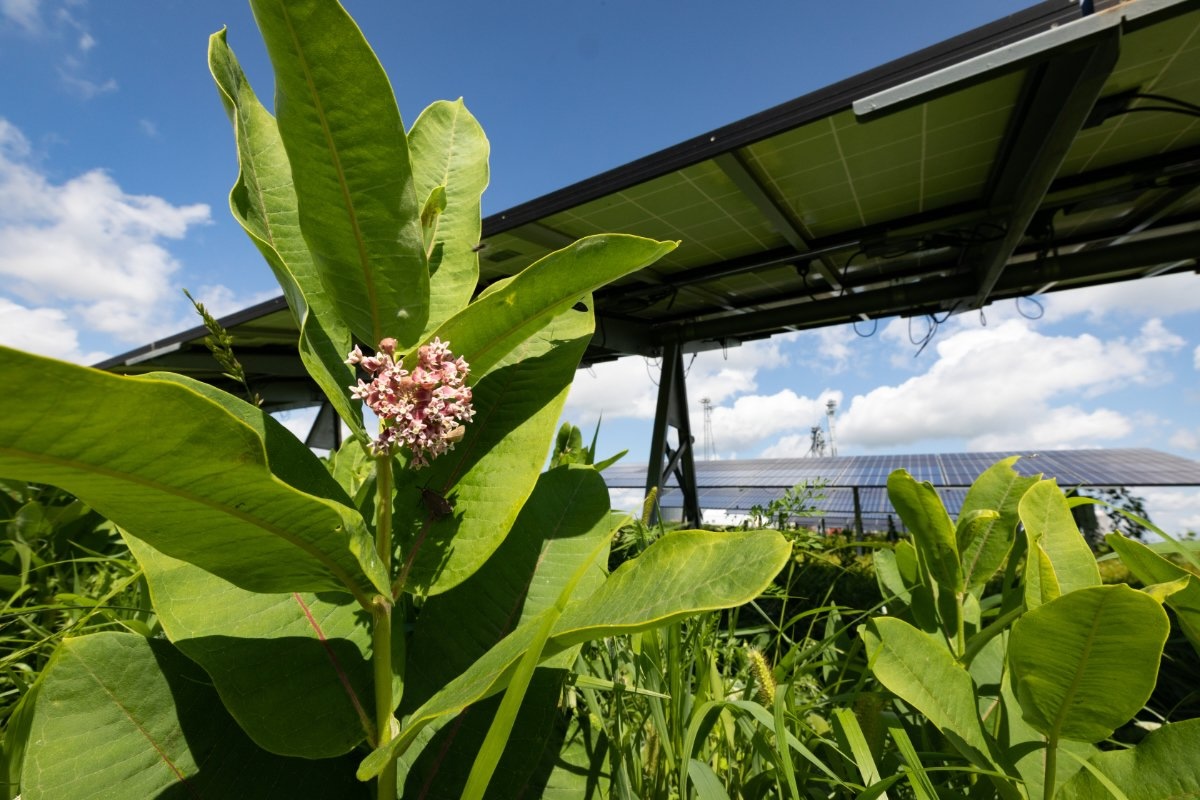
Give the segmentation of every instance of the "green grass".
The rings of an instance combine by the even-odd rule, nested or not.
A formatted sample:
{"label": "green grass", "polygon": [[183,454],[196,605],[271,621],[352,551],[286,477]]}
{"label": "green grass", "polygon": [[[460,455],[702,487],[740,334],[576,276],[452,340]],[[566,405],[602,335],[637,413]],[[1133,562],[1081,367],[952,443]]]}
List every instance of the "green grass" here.
{"label": "green grass", "polygon": [[79,501],[58,489],[0,480],[0,526],[5,534],[0,539],[0,730],[0,789],[8,799],[15,796],[30,711],[39,676],[62,639],[108,629],[123,629],[151,637],[158,632],[144,579],[114,526]]}

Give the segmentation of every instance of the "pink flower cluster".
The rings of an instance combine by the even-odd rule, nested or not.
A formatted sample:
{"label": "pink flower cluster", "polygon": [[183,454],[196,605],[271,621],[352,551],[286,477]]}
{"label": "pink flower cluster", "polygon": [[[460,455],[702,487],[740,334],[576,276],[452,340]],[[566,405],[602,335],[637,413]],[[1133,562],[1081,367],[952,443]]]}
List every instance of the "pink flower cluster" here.
{"label": "pink flower cluster", "polygon": [[375,356],[364,356],[356,344],[345,363],[359,366],[373,378],[370,383],[359,380],[357,386],[351,387],[352,397],[363,400],[382,422],[382,430],[372,446],[377,455],[390,454],[399,446],[407,446],[412,453],[411,466],[418,469],[427,465],[430,460],[450,450],[465,432],[463,425],[473,419],[472,392],[464,383],[470,368],[463,358],[453,356],[447,344],[436,338],[418,350],[418,364],[410,374],[394,360],[396,339],[388,338],[381,341]]}

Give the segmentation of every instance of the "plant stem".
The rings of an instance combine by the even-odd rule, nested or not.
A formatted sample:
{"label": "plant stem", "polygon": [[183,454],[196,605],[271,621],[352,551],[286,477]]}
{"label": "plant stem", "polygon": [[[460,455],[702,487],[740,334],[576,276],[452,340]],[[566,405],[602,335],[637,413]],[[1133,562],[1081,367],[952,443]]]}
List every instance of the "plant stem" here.
{"label": "plant stem", "polygon": [[966,646],[965,641],[964,598],[964,592],[957,592],[956,597],[957,617],[956,624],[957,628],[956,637],[956,657],[961,659],[965,653]]}
{"label": "plant stem", "polygon": [[382,455],[377,458],[377,466],[376,517],[377,521],[376,534],[376,547],[378,555],[386,570],[390,575],[392,563],[391,559],[392,553],[391,539],[392,517],[392,461],[390,456]]}
{"label": "plant stem", "polygon": [[[384,747],[392,738],[393,703],[391,657],[391,619],[392,607],[389,599],[378,596],[373,621],[373,649],[372,656],[375,693],[375,714],[378,733],[377,747]],[[378,777],[378,800],[396,800],[396,764],[392,759]]]}
{"label": "plant stem", "polygon": [[970,644],[960,659],[961,664],[969,665],[973,659],[991,639],[1005,630],[1009,625],[1023,614],[1025,610],[1023,603],[999,617],[972,637]]}
{"label": "plant stem", "polygon": [[[383,747],[392,739],[392,724],[394,707],[392,665],[392,601],[390,597],[377,596],[373,604],[372,658],[376,725],[378,733],[377,747]],[[392,461],[389,454],[377,457],[376,509],[377,513],[376,538],[376,550],[387,574],[391,575],[392,479]],[[377,778],[377,800],[396,800],[396,765],[393,759]]]}
{"label": "plant stem", "polygon": [[1044,800],[1052,800],[1055,788],[1057,766],[1056,765],[1058,736],[1053,733],[1048,736],[1047,741],[1043,796]]}

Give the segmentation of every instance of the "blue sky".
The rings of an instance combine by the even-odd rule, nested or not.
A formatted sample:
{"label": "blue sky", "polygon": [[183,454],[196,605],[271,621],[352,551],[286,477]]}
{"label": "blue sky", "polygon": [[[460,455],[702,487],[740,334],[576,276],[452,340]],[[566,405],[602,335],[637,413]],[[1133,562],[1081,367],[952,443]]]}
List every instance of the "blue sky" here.
{"label": "blue sky", "polygon": [[[223,26],[261,96],[270,97],[271,74],[247,4],[241,0],[120,0],[0,0],[0,342],[88,364],[196,324],[179,289],[186,287],[221,314],[279,294],[267,268],[228,214],[225,198],[236,171],[231,134],[206,68],[207,35]],[[462,96],[488,132],[492,147],[492,178],[484,213],[494,213],[839,80],[1020,9],[1029,2],[761,2],[750,6],[696,0],[493,3],[411,3],[346,0],[391,75],[403,117],[410,122],[432,100]],[[839,327],[699,355],[689,367],[696,434],[702,436],[701,396],[713,401],[712,442],[720,458],[803,454],[828,397],[839,401],[837,440],[839,453],[1145,446],[1200,458],[1200,279],[1192,274],[1043,297],[1041,305],[1004,303],[947,321],[923,353],[909,339],[924,334],[921,321],[881,320],[870,337]],[[585,427],[604,414],[601,450],[631,449],[630,459],[644,460],[654,402],[655,364],[634,359],[581,372],[566,413]],[[1146,489],[1154,518],[1170,530],[1200,529],[1200,492]]]}

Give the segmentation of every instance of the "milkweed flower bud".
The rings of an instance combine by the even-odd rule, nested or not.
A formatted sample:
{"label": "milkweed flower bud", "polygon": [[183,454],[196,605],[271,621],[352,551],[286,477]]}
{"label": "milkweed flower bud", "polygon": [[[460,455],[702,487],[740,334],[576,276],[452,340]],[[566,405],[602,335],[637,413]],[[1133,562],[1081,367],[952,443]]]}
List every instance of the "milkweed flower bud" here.
{"label": "milkweed flower bud", "polygon": [[381,431],[371,446],[376,455],[390,454],[400,447],[407,447],[412,454],[411,465],[418,469],[429,464],[430,460],[452,449],[456,441],[462,438],[464,425],[473,419],[472,391],[464,382],[469,373],[469,366],[463,358],[454,356],[447,344],[436,338],[418,350],[418,363],[411,373],[395,361],[396,339],[384,338],[373,356],[364,356],[357,344],[348,356],[345,363],[358,366],[372,377],[369,383],[359,379],[357,386],[350,387],[352,397],[363,401],[381,419]]}

